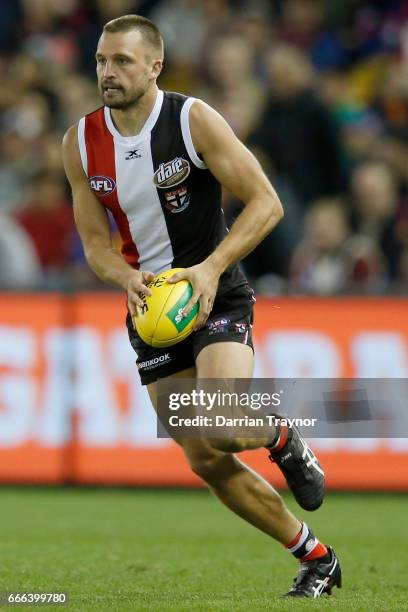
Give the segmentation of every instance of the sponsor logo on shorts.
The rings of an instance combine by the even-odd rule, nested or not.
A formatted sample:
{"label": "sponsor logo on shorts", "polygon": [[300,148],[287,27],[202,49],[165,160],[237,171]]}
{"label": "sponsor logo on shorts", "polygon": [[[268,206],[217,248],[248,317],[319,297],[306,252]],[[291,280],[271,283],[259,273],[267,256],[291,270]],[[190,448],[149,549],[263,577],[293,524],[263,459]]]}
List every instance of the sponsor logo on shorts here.
{"label": "sponsor logo on shorts", "polygon": [[137,366],[139,370],[149,370],[168,362],[172,361],[172,358],[169,353],[166,353],[160,356],[138,363]]}
{"label": "sponsor logo on shorts", "polygon": [[190,165],[188,161],[180,157],[176,157],[176,158],[166,163],[161,163],[159,167],[154,174],[153,181],[156,187],[164,189],[165,188],[170,188],[181,183],[185,179],[187,178],[190,172]]}
{"label": "sponsor logo on shorts", "polygon": [[228,327],[230,323],[230,319],[225,317],[224,317],[211,321],[207,323],[207,327],[209,331],[209,335],[211,335],[228,331]]}
{"label": "sponsor logo on shorts", "polygon": [[89,178],[89,182],[91,189],[95,192],[97,196],[101,197],[109,195],[115,191],[116,185],[115,181],[111,178],[106,176],[101,175],[97,175]]}
{"label": "sponsor logo on shorts", "polygon": [[173,213],[180,213],[188,207],[190,203],[190,193],[188,193],[186,187],[181,187],[177,189],[165,193],[166,202],[165,205],[166,209]]}
{"label": "sponsor logo on shorts", "polygon": [[236,323],[234,324],[235,328],[235,332],[238,333],[242,333],[242,334],[246,332],[248,327],[246,323]]}

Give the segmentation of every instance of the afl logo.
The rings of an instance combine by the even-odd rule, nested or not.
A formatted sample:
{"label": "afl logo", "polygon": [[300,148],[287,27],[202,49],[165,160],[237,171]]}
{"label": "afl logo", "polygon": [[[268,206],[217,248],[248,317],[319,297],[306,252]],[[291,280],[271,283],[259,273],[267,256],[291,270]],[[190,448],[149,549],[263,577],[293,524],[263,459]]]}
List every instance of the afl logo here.
{"label": "afl logo", "polygon": [[116,188],[116,184],[114,180],[109,177],[101,175],[97,175],[89,178],[89,182],[90,186],[97,196],[106,196],[112,193]]}
{"label": "afl logo", "polygon": [[178,157],[167,163],[161,163],[154,175],[153,181],[157,188],[168,188],[179,184],[190,174],[190,165],[188,161],[182,158]]}

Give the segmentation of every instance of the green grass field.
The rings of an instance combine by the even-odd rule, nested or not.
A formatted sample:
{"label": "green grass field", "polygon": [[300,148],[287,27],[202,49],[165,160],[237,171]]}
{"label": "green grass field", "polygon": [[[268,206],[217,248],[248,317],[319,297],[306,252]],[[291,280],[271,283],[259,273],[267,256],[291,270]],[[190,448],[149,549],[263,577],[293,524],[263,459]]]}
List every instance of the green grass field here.
{"label": "green grass field", "polygon": [[288,588],[297,569],[296,563],[283,548],[230,513],[206,491],[155,491],[133,490],[0,488],[0,591],[40,592],[67,591],[71,601],[63,606],[41,606],[41,609],[166,611],[171,610],[230,611],[307,610],[400,611],[408,609],[407,565],[408,561],[407,497],[394,495],[329,494],[323,507],[313,514],[298,511],[296,505],[288,495],[288,503],[300,518],[306,518],[320,538],[334,546],[341,560],[343,569],[343,590],[334,589],[334,595],[317,600],[288,601],[277,598]]}

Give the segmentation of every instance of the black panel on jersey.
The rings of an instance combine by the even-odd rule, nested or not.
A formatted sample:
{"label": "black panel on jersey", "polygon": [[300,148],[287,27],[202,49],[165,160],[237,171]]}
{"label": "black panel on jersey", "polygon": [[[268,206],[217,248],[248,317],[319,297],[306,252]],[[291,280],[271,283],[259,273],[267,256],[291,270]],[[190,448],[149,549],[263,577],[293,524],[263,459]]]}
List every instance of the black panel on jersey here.
{"label": "black panel on jersey", "polygon": [[[157,191],[162,207],[174,254],[173,267],[189,267],[200,263],[210,255],[225,236],[227,232],[221,204],[221,185],[209,170],[197,168],[190,158],[184,143],[181,129],[180,114],[187,97],[177,93],[165,92],[161,113],[151,133],[151,149],[155,173],[161,165],[181,157],[189,163],[190,169],[188,176],[178,184],[164,188],[157,187]],[[230,268],[221,276],[217,296],[225,294],[233,287],[248,284],[239,266],[235,265]]]}

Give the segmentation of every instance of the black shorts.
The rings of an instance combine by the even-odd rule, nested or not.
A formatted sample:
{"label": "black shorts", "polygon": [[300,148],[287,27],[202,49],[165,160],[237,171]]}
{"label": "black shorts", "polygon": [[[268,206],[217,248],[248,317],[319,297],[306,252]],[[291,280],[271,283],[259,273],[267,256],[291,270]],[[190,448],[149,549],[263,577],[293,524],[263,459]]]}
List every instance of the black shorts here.
{"label": "black shorts", "polygon": [[154,348],[143,342],[134,328],[129,313],[126,322],[131,344],[137,355],[137,365],[142,385],[146,385],[157,380],[194,366],[197,356],[205,346],[219,342],[230,341],[248,345],[253,349],[252,332],[254,295],[252,290],[247,284],[230,289],[226,294],[216,297],[211,313],[204,327],[196,332],[194,332],[184,340],[172,346],[163,348]]}

